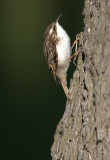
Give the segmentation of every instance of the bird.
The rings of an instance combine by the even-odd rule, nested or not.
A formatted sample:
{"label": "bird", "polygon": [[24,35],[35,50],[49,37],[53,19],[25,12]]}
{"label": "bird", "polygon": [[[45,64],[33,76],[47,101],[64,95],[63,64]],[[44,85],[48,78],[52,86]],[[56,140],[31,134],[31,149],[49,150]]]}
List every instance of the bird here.
{"label": "bird", "polygon": [[71,51],[70,38],[66,31],[63,28],[59,23],[59,20],[61,16],[60,14],[57,19],[52,23],[48,26],[44,34],[44,46],[43,44],[44,55],[46,59],[48,66],[48,67],[52,74],[55,80],[58,84],[61,84],[67,98],[68,98],[68,94],[67,79],[67,71],[69,67],[70,63],[69,59],[71,55]]}

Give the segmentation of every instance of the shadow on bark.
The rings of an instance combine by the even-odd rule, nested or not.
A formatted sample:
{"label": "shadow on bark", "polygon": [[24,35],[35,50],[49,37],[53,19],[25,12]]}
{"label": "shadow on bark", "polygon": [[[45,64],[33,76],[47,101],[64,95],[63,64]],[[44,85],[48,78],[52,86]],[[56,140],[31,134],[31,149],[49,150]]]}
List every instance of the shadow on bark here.
{"label": "shadow on bark", "polygon": [[84,32],[80,33],[80,43],[83,48],[83,52],[79,54],[77,68],[73,75],[73,79],[71,79],[70,88],[69,90],[70,100],[67,100],[64,114],[57,127],[56,132],[54,136],[54,142],[51,149],[52,160],[92,160],[110,160],[110,0],[85,0],[85,7],[83,13],[85,17],[84,20]]}

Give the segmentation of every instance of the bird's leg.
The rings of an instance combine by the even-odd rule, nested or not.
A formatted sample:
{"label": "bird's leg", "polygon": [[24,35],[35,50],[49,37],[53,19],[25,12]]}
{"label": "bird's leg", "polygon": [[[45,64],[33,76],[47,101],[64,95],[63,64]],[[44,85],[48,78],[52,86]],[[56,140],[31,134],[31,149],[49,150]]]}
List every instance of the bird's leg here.
{"label": "bird's leg", "polygon": [[68,59],[72,59],[74,56],[74,61],[75,61],[77,56],[80,51],[80,49],[79,49]]}
{"label": "bird's leg", "polygon": [[[80,50],[79,49],[77,49],[78,40],[79,40],[79,34],[78,35],[76,35],[76,40],[73,42],[71,49],[72,50],[74,46],[75,46],[75,53],[68,60],[70,61],[74,57],[74,62],[76,60],[76,58]],[[75,45],[76,45],[76,46]]]}
{"label": "bird's leg", "polygon": [[76,43],[75,51],[77,51],[77,44],[79,39],[79,35],[80,34],[76,35],[76,39],[73,43],[71,49],[71,51]]}
{"label": "bird's leg", "polygon": [[68,99],[68,89],[66,85],[62,82],[61,83],[61,84],[65,93],[65,94]]}

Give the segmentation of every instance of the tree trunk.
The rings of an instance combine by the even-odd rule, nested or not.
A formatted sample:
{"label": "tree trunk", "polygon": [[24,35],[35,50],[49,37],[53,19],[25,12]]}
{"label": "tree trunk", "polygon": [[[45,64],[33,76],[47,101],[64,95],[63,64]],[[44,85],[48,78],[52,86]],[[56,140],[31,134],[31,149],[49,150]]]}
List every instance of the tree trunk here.
{"label": "tree trunk", "polygon": [[83,14],[85,15],[84,22],[85,25],[84,30],[80,35],[80,43],[83,48],[83,52],[79,54],[77,63],[77,68],[73,75],[73,79],[71,80],[69,92],[70,98],[71,99],[67,100],[66,107],[64,114],[57,127],[56,132],[54,138],[54,142],[51,149],[52,160],[110,160],[110,0],[85,0],[85,6]]}

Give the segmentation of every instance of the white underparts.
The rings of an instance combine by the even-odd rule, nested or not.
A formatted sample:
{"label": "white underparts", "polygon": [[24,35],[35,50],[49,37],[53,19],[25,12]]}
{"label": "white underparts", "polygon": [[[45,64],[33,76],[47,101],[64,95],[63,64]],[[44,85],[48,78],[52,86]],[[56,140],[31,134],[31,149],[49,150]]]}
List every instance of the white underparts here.
{"label": "white underparts", "polygon": [[71,55],[71,54],[70,39],[68,35],[64,29],[58,24],[60,23],[57,23],[57,36],[59,41],[56,48],[57,49],[58,57],[58,68],[61,69],[62,67],[62,72],[67,72],[68,66],[69,68],[69,63],[68,59]]}

